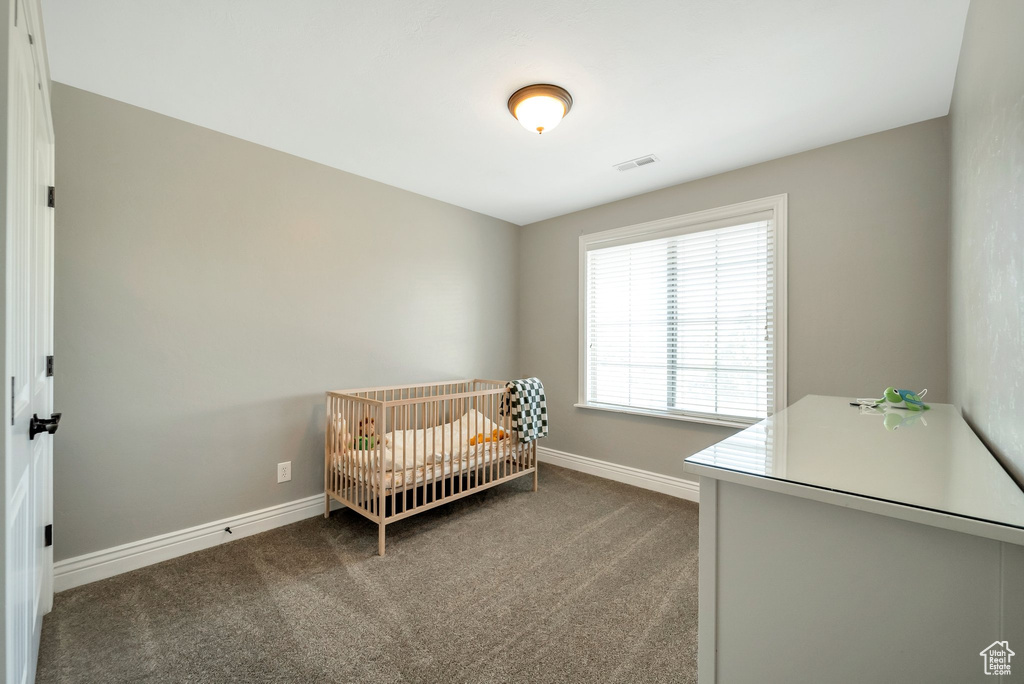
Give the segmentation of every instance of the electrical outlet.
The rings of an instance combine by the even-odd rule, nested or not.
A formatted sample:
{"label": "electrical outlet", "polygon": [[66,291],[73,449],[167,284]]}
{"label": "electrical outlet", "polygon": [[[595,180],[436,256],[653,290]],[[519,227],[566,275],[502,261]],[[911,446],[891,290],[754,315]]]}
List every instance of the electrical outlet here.
{"label": "electrical outlet", "polygon": [[280,483],[286,482],[291,480],[291,461],[280,463],[277,466],[277,482]]}

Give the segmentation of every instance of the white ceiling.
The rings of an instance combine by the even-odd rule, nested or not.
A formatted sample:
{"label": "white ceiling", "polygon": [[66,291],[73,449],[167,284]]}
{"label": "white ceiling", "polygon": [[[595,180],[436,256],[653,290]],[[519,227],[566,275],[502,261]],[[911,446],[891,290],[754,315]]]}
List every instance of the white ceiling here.
{"label": "white ceiling", "polygon": [[[511,3],[482,0],[42,0],[52,79],[515,223],[524,224],[666,186],[947,114],[969,0],[519,0]],[[543,136],[529,134],[507,113],[506,100],[514,90],[537,81],[565,86],[574,97],[573,110],[557,129]],[[661,162],[621,173],[612,164],[653,153]]]}

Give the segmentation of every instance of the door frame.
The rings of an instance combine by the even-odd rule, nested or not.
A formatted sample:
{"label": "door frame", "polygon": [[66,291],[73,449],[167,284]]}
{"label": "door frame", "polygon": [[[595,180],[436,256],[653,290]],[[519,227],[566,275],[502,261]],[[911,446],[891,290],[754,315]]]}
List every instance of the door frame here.
{"label": "door frame", "polygon": [[[45,307],[49,309],[49,326],[44,326],[43,339],[33,330],[29,338],[39,340],[38,346],[44,355],[52,355],[53,345],[53,221],[52,208],[39,214],[38,207],[46,208],[46,188],[41,184],[53,185],[54,163],[54,131],[51,110],[51,83],[39,0],[0,0],[4,18],[4,30],[0,32],[0,52],[3,62],[4,85],[0,89],[0,175],[0,213],[4,218],[0,223],[0,263],[4,264],[4,277],[0,279],[0,332],[5,340],[4,359],[4,438],[0,447],[4,465],[0,470],[0,491],[4,491],[4,505],[0,507],[0,538],[4,559],[0,566],[0,604],[3,608],[4,619],[0,621],[0,674],[6,679],[15,662],[10,651],[12,640],[19,637],[8,632],[12,612],[15,608],[9,595],[11,577],[8,571],[10,549],[8,509],[9,467],[12,443],[10,379],[12,375],[12,351],[8,347],[8,297],[11,277],[7,267],[12,184],[19,180],[10,175],[10,157],[13,152],[10,144],[12,69],[17,64],[24,64],[28,56],[23,50],[26,29],[30,38],[29,49],[37,87],[33,98],[31,184],[33,195],[30,217],[32,223],[30,244],[45,230],[45,257],[30,256],[47,259],[50,280]],[[32,575],[35,622],[33,629],[38,631],[42,616],[51,610],[53,601],[53,554],[51,545],[38,554]],[[52,444],[46,444],[43,459],[45,465],[38,474],[47,493],[38,507],[33,501],[35,528],[29,533],[42,535],[44,526],[52,522]],[[28,407],[30,413],[35,409],[52,407],[53,385],[51,377],[46,377],[38,405]],[[38,133],[42,127],[49,148],[44,154],[47,179],[40,176],[41,162],[38,151]],[[34,677],[39,634],[27,635],[33,644],[33,650],[23,676]],[[13,50],[20,47],[18,60],[12,59]],[[18,435],[23,427],[19,420]]]}

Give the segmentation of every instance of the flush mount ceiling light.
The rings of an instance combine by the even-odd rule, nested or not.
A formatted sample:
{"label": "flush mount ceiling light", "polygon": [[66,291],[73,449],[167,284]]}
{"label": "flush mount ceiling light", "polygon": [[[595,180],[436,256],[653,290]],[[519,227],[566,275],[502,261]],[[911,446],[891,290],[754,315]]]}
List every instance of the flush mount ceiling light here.
{"label": "flush mount ceiling light", "polygon": [[558,86],[547,84],[533,84],[520,89],[513,93],[508,101],[508,109],[526,130],[542,134],[555,128],[572,107],[572,97],[566,90]]}

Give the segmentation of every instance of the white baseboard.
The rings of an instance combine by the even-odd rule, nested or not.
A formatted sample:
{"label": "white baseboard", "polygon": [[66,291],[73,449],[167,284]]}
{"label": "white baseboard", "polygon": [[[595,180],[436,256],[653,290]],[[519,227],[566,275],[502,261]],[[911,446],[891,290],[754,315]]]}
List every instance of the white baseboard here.
{"label": "white baseboard", "polygon": [[[324,493],[185,529],[60,561],[54,564],[53,581],[54,592],[58,592],[140,568],[322,514],[324,510]],[[225,532],[225,527],[231,527],[232,533]],[[335,501],[332,510],[341,506]]]}
{"label": "white baseboard", "polygon": [[[113,576],[319,515],[323,514],[324,494],[317,494],[309,497],[236,516],[82,555],[54,563],[53,590],[58,592]],[[698,484],[691,481],[537,446],[539,461],[693,501],[699,501]],[[332,502],[332,511],[342,506],[336,502]],[[225,532],[225,527],[231,527],[232,533]]]}
{"label": "white baseboard", "polygon": [[537,450],[539,461],[646,489],[695,502],[699,502],[699,486],[697,482],[612,463],[539,446]]}

